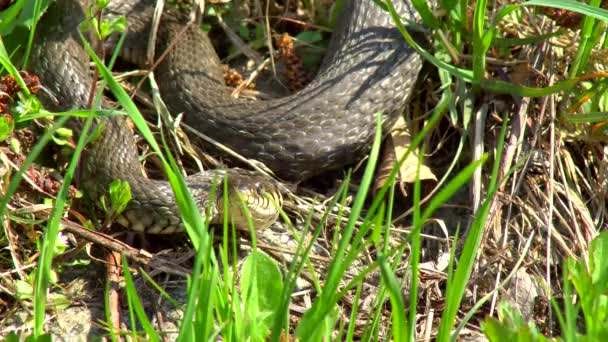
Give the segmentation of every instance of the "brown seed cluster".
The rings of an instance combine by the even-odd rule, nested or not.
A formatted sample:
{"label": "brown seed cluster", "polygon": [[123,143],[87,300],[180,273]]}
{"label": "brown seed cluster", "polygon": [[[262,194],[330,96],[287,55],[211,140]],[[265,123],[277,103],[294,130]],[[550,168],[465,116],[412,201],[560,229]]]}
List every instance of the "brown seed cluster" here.
{"label": "brown seed cluster", "polygon": [[[25,170],[25,176],[28,181],[21,183],[28,192],[37,193],[42,193],[46,196],[56,196],[62,184],[61,181],[53,177],[50,171],[37,164],[32,164]],[[34,144],[36,138],[34,133],[28,128],[14,131],[14,136],[19,142],[22,149],[20,152],[13,151],[9,149],[5,149],[7,156],[16,168],[22,168],[28,154],[31,151],[30,146]],[[73,185],[69,185],[67,198],[74,198],[77,194],[77,188]],[[6,141],[1,144],[6,144]]]}
{"label": "brown seed cluster", "polygon": [[[236,70],[226,65],[223,65],[224,74],[224,78],[225,84],[229,87],[236,88],[240,86],[244,81],[244,79],[242,75]],[[249,89],[254,89],[256,84],[252,82],[246,86]]]}
{"label": "brown seed cluster", "polygon": [[546,16],[554,20],[559,26],[567,28],[574,29],[578,27],[582,17],[580,14],[562,9],[556,8],[545,7],[542,11]]}
{"label": "brown seed cluster", "polygon": [[286,75],[288,79],[290,91],[295,92],[305,87],[304,86],[310,82],[310,77],[305,70],[301,57],[295,52],[294,41],[292,37],[285,33],[275,41],[279,52],[279,60],[284,63],[286,68]]}
{"label": "brown seed cluster", "polygon": [[[578,28],[580,23],[583,18],[583,15],[578,13],[558,8],[544,7],[541,12],[548,17],[554,20],[559,26],[571,29],[575,29]],[[601,9],[608,9],[608,1],[602,1],[600,5]]]}
{"label": "brown seed cluster", "polygon": [[[0,80],[0,114],[9,114],[9,107],[14,101],[18,92],[21,91],[21,87],[13,76],[9,75],[4,75]],[[36,94],[40,88],[40,81],[38,77],[34,75],[32,75],[25,71],[21,71],[20,74],[24,81],[28,89],[32,94]]]}
{"label": "brown seed cluster", "polygon": [[[61,182],[54,179],[46,172],[35,166],[31,166],[26,170],[26,175],[32,182],[29,187],[35,191],[42,191],[48,194],[56,195],[61,186]],[[10,105],[14,102],[17,97],[17,93],[23,89],[12,75],[6,75],[0,78],[0,115],[10,115]],[[38,76],[33,75],[25,71],[21,71],[20,75],[30,93],[35,94],[40,90],[41,84]],[[22,146],[29,146],[33,145],[35,139],[32,132],[28,129],[15,131],[15,133]],[[23,152],[19,154],[10,154],[12,161],[20,167],[27,157]],[[71,185],[67,196],[72,199],[76,194],[76,189]]]}
{"label": "brown seed cluster", "polygon": [[[37,191],[41,190],[46,193],[55,196],[57,195],[62,185],[62,182],[52,177],[48,172],[41,170],[36,167],[32,167],[30,166],[27,171],[27,175],[39,189],[30,186],[31,190]],[[70,185],[68,189],[67,196],[68,200],[74,198],[77,194],[77,190],[74,185]]]}

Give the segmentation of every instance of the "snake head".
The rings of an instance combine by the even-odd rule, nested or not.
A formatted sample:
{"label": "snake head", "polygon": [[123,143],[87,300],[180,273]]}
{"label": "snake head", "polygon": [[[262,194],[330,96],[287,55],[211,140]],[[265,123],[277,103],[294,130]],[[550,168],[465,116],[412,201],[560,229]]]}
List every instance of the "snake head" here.
{"label": "snake head", "polygon": [[[263,230],[267,228],[278,219],[279,211],[283,203],[283,198],[278,186],[274,180],[249,171],[235,168],[231,169],[226,172],[228,187],[227,197],[228,203],[228,215],[237,228],[244,230],[248,230],[252,223],[255,230]],[[219,196],[217,203],[218,213],[218,219],[223,220],[224,196]]]}

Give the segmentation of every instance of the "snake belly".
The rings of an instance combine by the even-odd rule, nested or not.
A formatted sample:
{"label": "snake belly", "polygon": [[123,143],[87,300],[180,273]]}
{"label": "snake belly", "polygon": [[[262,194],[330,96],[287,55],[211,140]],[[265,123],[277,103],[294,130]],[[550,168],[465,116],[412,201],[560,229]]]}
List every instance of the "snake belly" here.
{"label": "snake belly", "polygon": [[[178,37],[183,28],[176,16],[163,14],[159,28],[156,49],[157,59],[163,52],[168,51],[155,71],[162,97],[172,114],[183,113],[183,122],[245,156],[262,162],[283,179],[297,181],[355,162],[367,153],[375,131],[376,113],[382,112],[383,128],[389,128],[403,109],[421,68],[421,58],[404,40],[393,24],[389,15],[371,0],[351,0],[345,2],[338,18],[326,56],[315,79],[301,91],[283,98],[265,101],[248,101],[231,97],[231,90],[224,85],[221,63],[206,34],[197,27],[190,27]],[[84,158],[83,187],[95,195],[103,194],[114,179],[130,182],[132,197],[121,222],[130,229],[152,233],[171,233],[184,230],[171,187],[166,181],[148,179],[142,174],[134,137],[124,117],[113,116],[95,119],[101,134],[87,149]],[[87,4],[74,0],[59,0],[51,5],[39,24],[31,56],[31,69],[55,98],[42,98],[46,107],[55,110],[87,107],[93,80],[88,64],[89,58],[80,43],[78,27],[85,19]],[[257,226],[263,227],[272,223],[278,215],[265,194],[270,194],[277,202],[281,200],[278,190],[273,182],[244,170],[231,169],[201,172],[187,177],[187,183],[202,213],[210,206],[211,221],[220,221],[222,203],[208,203],[211,184],[228,176],[231,193],[245,193]],[[109,12],[126,15],[129,31],[121,53],[124,58],[141,64],[150,32],[152,4],[148,1],[130,0],[111,3]],[[395,7],[405,20],[415,21],[417,17],[409,0],[394,0]],[[71,125],[78,134],[82,128],[82,121],[74,119]]]}

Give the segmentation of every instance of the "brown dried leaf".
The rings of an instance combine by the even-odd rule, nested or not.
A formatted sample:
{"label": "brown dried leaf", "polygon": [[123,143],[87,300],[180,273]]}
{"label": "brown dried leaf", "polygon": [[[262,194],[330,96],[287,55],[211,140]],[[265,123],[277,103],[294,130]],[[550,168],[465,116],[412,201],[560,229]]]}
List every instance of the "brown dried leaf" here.
{"label": "brown dried leaf", "polygon": [[[397,161],[401,159],[407,151],[411,143],[411,138],[409,130],[404,119],[400,117],[392,128],[390,136],[385,140],[382,159],[377,174],[373,190],[375,194],[385,184]],[[398,175],[399,183],[403,195],[406,196],[405,187],[405,183],[414,183],[418,174],[420,180],[430,180],[437,181],[436,176],[427,165],[420,165],[420,169],[418,172],[418,149],[410,153],[401,165]]]}
{"label": "brown dried leaf", "polygon": [[513,66],[511,71],[510,74],[511,80],[516,84],[521,85],[526,84],[530,76],[530,66],[526,63],[521,63]]}
{"label": "brown dried leaf", "polygon": [[543,293],[542,287],[538,283],[528,272],[526,268],[523,267],[518,269],[512,281],[506,287],[506,291],[505,298],[511,306],[517,308],[523,316],[525,320],[532,320],[534,313],[534,304],[537,297]]}

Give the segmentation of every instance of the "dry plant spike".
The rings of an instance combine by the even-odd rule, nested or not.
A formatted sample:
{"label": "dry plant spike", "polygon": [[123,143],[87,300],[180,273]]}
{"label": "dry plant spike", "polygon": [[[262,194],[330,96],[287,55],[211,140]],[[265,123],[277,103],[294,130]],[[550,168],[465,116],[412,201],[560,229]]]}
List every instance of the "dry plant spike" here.
{"label": "dry plant spike", "polygon": [[156,46],[156,42],[158,30],[160,23],[160,19],[163,12],[164,6],[164,0],[161,0],[156,3],[153,14],[152,25],[148,39],[148,43],[146,53],[146,65],[152,65],[154,61],[155,52]]}
{"label": "dry plant spike", "polygon": [[[244,80],[243,76],[235,69],[231,68],[227,65],[223,65],[224,71],[224,78],[225,84],[229,87],[236,88],[242,85],[244,81]],[[247,88],[252,89],[255,87],[255,83],[250,83]]]}
{"label": "dry plant spike", "polygon": [[[404,119],[400,117],[391,129],[391,133],[385,141],[382,155],[382,159],[379,165],[373,189],[375,195],[384,185],[397,162],[404,156],[411,144],[411,138],[409,130]],[[416,149],[409,154],[399,168],[398,177],[400,188],[403,196],[407,196],[405,189],[405,183],[415,183],[417,175],[421,181],[428,180],[437,181],[436,176],[427,165],[420,165],[420,169],[418,172],[418,150]]]}
{"label": "dry plant spike", "polygon": [[296,53],[293,38],[286,33],[284,33],[281,37],[277,38],[276,43],[279,53],[279,60],[285,64],[286,72],[286,76],[289,82],[289,87],[292,92],[295,92],[302,89],[311,81],[310,76],[305,70],[303,62],[300,56]]}

